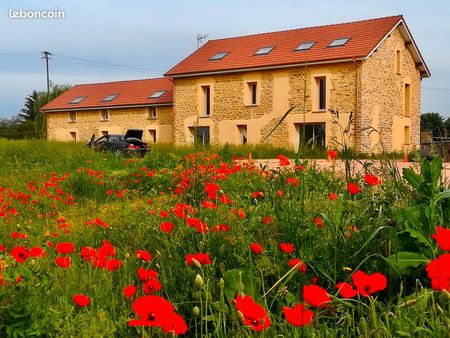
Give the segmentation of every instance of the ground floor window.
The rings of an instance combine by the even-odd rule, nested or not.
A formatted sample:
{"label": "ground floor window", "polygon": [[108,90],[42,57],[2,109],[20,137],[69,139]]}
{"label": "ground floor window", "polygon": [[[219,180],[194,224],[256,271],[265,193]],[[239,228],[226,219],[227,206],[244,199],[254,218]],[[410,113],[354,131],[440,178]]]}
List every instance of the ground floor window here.
{"label": "ground floor window", "polygon": [[302,124],[298,123],[300,124],[295,124],[297,132],[299,145],[300,144],[306,145],[308,147],[316,147],[325,148],[325,144],[326,123],[308,123]]}
{"label": "ground floor window", "polygon": [[77,133],[75,132],[70,132],[70,140],[74,142],[78,141],[77,140]]}
{"label": "ground floor window", "polygon": [[189,128],[192,138],[192,142],[195,144],[209,145],[210,143],[210,128],[208,127],[191,127]]}
{"label": "ground floor window", "polygon": [[156,130],[154,129],[150,129],[148,130],[149,134],[149,139],[150,143],[151,143],[155,144],[156,142]]}
{"label": "ground floor window", "polygon": [[239,133],[240,140],[240,144],[247,144],[247,125],[237,125],[237,126]]}
{"label": "ground floor window", "polygon": [[102,136],[104,136],[108,135],[108,131],[106,130],[102,130],[101,132]]}

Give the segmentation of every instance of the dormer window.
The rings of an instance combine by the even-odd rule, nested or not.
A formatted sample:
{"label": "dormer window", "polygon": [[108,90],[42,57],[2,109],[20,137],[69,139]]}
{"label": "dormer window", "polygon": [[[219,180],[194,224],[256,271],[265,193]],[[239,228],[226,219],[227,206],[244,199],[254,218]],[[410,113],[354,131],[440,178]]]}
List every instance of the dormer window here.
{"label": "dormer window", "polygon": [[149,99],[153,99],[160,98],[165,92],[166,94],[166,90],[157,90],[159,91],[155,91],[149,98]]}
{"label": "dormer window", "polygon": [[210,60],[220,60],[224,58],[228,53],[229,52],[220,52],[215,54],[210,58],[208,59]]}
{"label": "dormer window", "polygon": [[254,55],[266,55],[268,54],[273,50],[274,46],[270,46],[266,47],[263,47],[258,50]]}
{"label": "dormer window", "polygon": [[305,43],[301,43],[295,50],[296,51],[303,51],[311,49],[315,44],[315,42],[303,42]]}
{"label": "dormer window", "polygon": [[77,97],[68,103],[71,104],[77,104],[84,100],[87,96],[81,96]]}
{"label": "dormer window", "polygon": [[351,39],[349,38],[339,38],[334,40],[327,46],[330,47],[338,47],[343,46]]}
{"label": "dormer window", "polygon": [[103,100],[102,98],[102,102],[110,102],[115,99],[118,95],[119,94],[113,94],[106,96]]}

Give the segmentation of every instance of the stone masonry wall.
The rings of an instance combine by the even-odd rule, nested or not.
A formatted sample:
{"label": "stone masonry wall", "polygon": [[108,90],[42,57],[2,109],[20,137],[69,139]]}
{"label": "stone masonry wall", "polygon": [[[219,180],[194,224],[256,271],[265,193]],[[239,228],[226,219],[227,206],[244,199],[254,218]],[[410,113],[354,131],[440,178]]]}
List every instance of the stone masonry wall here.
{"label": "stone masonry wall", "polygon": [[[379,151],[383,148],[388,151],[397,150],[408,150],[419,145],[420,125],[420,97],[421,81],[420,74],[409,51],[405,46],[404,41],[397,28],[372,55],[369,59],[363,62],[361,66],[360,113],[358,123],[358,131],[357,142],[359,151],[366,152]],[[404,88],[405,82],[410,84],[411,93],[410,112],[410,117],[404,117]],[[411,141],[409,146],[404,146],[404,126],[410,126]],[[397,75],[396,66],[396,54],[398,49],[401,53],[401,72]],[[371,126],[379,131],[375,136],[368,133]]]}
{"label": "stone masonry wall", "polygon": [[[149,141],[148,129],[154,128],[165,132],[168,128],[160,129],[163,126],[167,126],[172,130],[173,119],[172,106],[159,106],[157,109],[157,118],[154,119],[148,116],[148,111],[147,107],[109,109],[109,121],[102,121],[100,117],[101,111],[100,109],[82,111],[78,111],[76,122],[69,122],[68,112],[55,112],[47,113],[47,138],[50,140],[67,141],[71,141],[71,132],[76,133],[77,141],[86,142],[95,133],[97,138],[104,132],[111,134],[124,134],[127,129],[143,129],[144,133],[143,137],[145,141]],[[157,138],[172,139],[172,135],[165,136],[159,134]]]}

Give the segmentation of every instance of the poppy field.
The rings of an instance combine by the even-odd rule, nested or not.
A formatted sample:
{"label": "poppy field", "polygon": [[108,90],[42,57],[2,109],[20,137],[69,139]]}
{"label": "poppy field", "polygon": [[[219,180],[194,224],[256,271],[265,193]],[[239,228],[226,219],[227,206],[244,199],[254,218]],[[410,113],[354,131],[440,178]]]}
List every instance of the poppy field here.
{"label": "poppy field", "polygon": [[[450,337],[450,195],[448,184],[441,176],[443,164],[439,158],[421,162],[418,170],[406,169],[400,173],[390,160],[366,162],[361,170],[342,173],[334,165],[342,156],[339,151],[329,151],[330,167],[318,170],[314,160],[288,159],[282,152],[275,156],[277,166],[269,167],[249,156],[235,156],[227,149],[153,150],[143,158],[129,158],[93,152],[81,145],[39,141],[1,141],[0,147],[0,336],[23,337],[171,337],[175,336],[206,337]],[[349,169],[354,160],[347,159]]]}

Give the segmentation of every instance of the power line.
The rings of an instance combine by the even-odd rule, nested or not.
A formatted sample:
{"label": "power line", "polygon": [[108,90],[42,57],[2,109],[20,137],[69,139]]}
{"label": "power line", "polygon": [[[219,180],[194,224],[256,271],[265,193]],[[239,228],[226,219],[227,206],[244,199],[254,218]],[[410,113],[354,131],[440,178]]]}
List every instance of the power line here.
{"label": "power line", "polygon": [[157,70],[156,70],[140,67],[123,65],[95,60],[88,59],[76,57],[67,56],[59,54],[54,54],[54,58],[59,58],[69,62],[69,60],[72,62],[85,63],[105,66],[106,67],[119,68],[143,72],[149,72],[161,74],[164,72]]}

